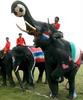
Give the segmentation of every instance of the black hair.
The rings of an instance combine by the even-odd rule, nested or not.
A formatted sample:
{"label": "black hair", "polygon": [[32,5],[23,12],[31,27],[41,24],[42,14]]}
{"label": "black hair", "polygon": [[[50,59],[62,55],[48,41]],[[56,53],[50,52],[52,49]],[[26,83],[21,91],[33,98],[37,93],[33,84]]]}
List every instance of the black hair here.
{"label": "black hair", "polygon": [[22,35],[22,33],[19,33],[19,35]]}
{"label": "black hair", "polygon": [[59,17],[57,17],[59,16],[55,17],[55,20],[57,18],[59,22]]}

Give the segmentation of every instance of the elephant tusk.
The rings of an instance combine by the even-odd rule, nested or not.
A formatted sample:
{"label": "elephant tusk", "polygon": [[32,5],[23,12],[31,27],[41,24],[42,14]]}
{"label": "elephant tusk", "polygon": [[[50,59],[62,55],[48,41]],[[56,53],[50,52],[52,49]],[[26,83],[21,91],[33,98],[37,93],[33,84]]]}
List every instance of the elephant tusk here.
{"label": "elephant tusk", "polygon": [[15,25],[22,31],[28,33],[29,31],[23,29],[17,24]]}
{"label": "elephant tusk", "polygon": [[17,72],[17,71],[19,67],[20,66],[17,66],[15,72]]}
{"label": "elephant tusk", "polygon": [[26,21],[25,22],[26,24],[34,30],[36,30],[36,28],[34,27]]}
{"label": "elephant tusk", "polygon": [[15,60],[14,56],[13,55],[12,60],[14,64]]}

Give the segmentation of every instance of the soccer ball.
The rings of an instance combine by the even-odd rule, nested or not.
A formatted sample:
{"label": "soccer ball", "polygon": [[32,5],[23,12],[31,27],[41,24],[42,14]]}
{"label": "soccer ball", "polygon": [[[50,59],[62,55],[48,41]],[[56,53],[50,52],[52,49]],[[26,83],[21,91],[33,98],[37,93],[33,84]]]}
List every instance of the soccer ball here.
{"label": "soccer ball", "polygon": [[25,5],[24,7],[22,4],[17,4],[17,5],[14,9],[14,13],[17,17],[21,17],[25,15],[26,11]]}

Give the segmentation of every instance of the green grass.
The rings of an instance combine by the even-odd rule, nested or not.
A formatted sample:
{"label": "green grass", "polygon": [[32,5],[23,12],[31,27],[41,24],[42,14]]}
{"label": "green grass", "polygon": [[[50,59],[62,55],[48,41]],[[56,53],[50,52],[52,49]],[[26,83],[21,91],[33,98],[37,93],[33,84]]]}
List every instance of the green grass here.
{"label": "green grass", "polygon": [[[40,83],[36,83],[35,87],[32,91],[28,91],[27,89],[27,91],[23,93],[20,89],[19,86],[18,86],[14,88],[6,87],[0,87],[0,100],[50,100],[50,98],[47,98],[43,96],[38,95],[37,93],[39,93],[43,95],[47,95],[49,93],[49,89],[47,84]],[[76,79],[76,88],[77,94],[78,96],[76,100],[83,100],[83,66],[82,64],[77,74]],[[68,90],[65,89],[65,84],[67,80],[64,81],[64,82],[59,85],[59,100],[67,100],[66,97],[67,93],[68,95]],[[35,75],[35,80],[37,80],[37,77],[38,71],[36,68]],[[15,77],[14,75],[14,80],[17,81]],[[45,78],[43,76],[43,82]]]}

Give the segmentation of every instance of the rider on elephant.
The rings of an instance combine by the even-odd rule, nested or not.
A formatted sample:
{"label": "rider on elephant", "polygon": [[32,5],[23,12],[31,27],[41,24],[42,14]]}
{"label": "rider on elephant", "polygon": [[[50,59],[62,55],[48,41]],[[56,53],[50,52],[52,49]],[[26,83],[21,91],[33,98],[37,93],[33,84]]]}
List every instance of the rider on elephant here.
{"label": "rider on elephant", "polygon": [[53,24],[51,26],[48,22],[48,32],[47,30],[47,26],[44,26],[42,30],[43,31],[43,35],[41,36],[41,40],[45,40],[51,37],[54,39],[63,38],[63,33],[60,31],[56,30],[56,29]]}
{"label": "rider on elephant", "polygon": [[4,49],[3,47],[4,54],[10,51],[10,46],[11,44],[9,40],[9,37],[6,37],[6,43]]}
{"label": "rider on elephant", "polygon": [[60,29],[59,18],[57,15],[55,18],[55,22],[52,24],[54,25],[56,30],[59,30]]}

